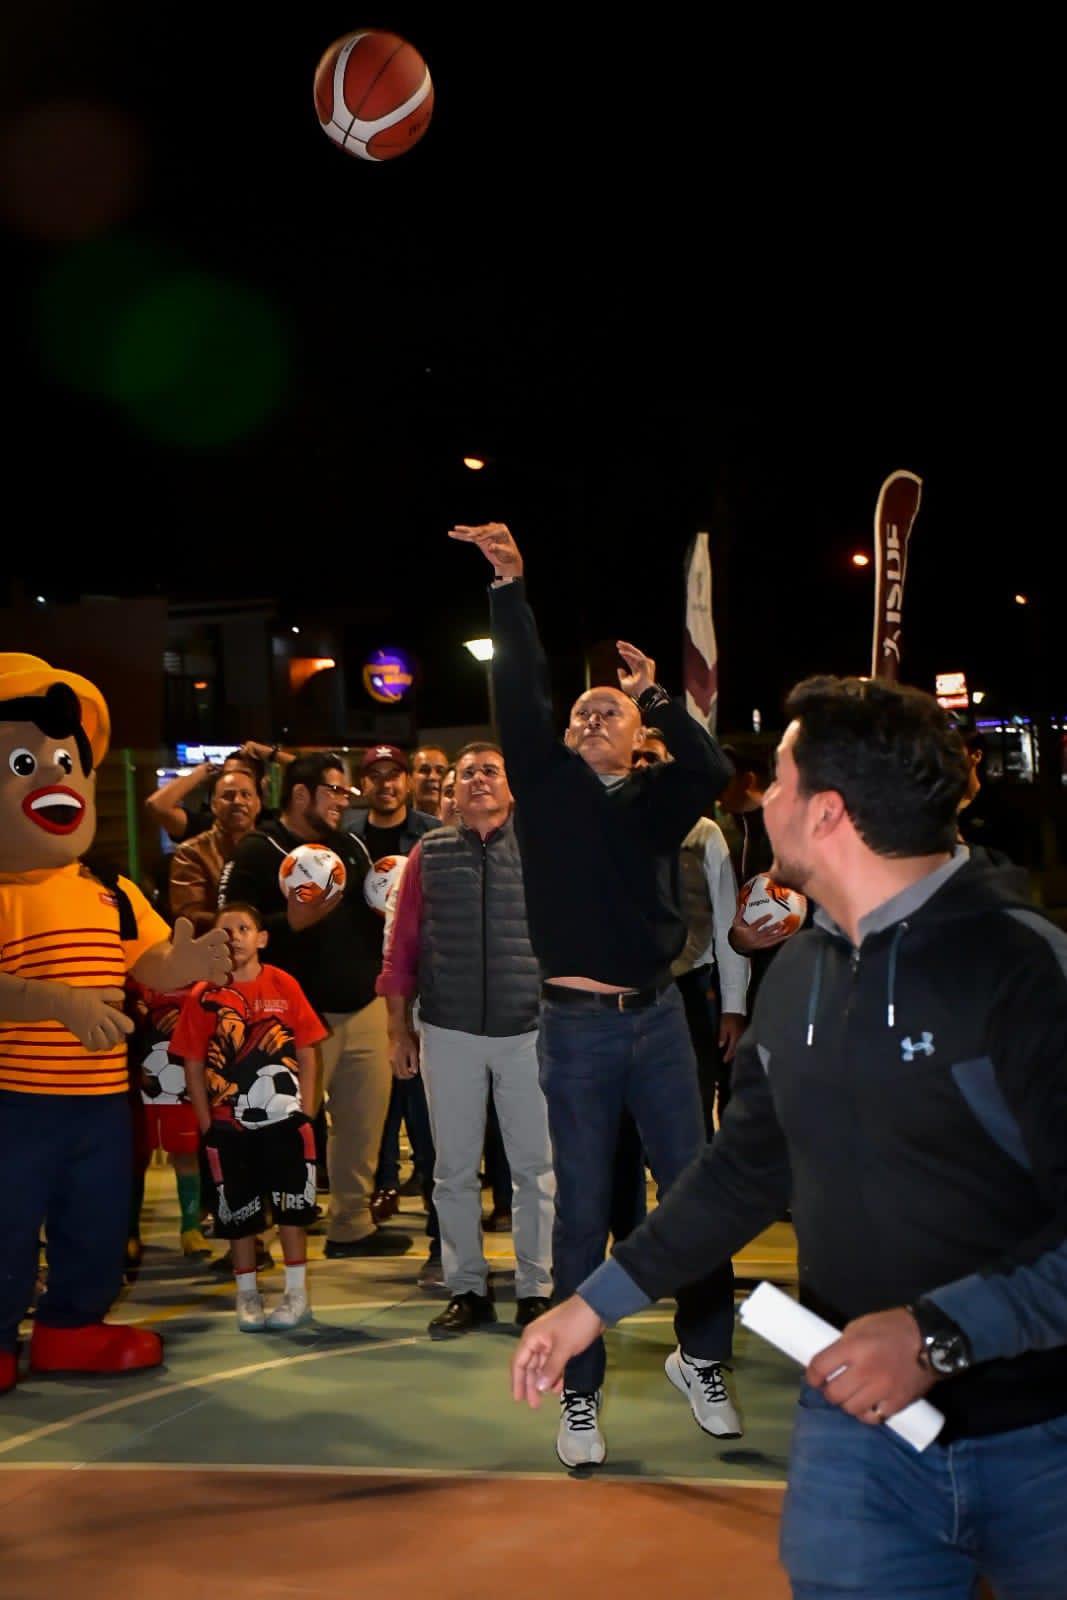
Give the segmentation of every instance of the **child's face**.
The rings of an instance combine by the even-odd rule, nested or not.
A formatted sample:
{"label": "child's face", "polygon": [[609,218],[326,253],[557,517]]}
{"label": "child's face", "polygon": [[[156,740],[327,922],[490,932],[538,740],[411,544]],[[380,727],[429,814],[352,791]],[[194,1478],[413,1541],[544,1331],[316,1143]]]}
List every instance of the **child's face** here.
{"label": "child's face", "polygon": [[241,968],[255,959],[259,951],[265,947],[267,940],[266,932],[258,928],[246,912],[226,913],[218,919],[217,925],[225,930],[229,938],[232,959],[235,968]]}

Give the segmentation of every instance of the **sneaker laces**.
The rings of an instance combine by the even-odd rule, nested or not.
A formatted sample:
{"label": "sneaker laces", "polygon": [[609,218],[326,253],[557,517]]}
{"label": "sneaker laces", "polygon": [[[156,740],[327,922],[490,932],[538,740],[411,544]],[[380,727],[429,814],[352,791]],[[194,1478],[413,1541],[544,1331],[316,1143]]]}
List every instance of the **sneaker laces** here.
{"label": "sneaker laces", "polygon": [[705,1399],[710,1403],[719,1404],[729,1401],[729,1395],[723,1379],[721,1363],[714,1361],[704,1363],[689,1361],[688,1363],[695,1373],[703,1391]]}
{"label": "sneaker laces", "polygon": [[593,1431],[597,1425],[596,1394],[568,1390],[564,1390],[562,1397],[562,1405],[565,1425],[570,1432]]}

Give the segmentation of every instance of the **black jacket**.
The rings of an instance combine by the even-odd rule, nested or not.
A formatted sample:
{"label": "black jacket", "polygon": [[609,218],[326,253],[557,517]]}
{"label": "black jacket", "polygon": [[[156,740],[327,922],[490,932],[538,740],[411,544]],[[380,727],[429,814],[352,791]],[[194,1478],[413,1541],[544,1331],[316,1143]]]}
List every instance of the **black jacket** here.
{"label": "black jacket", "polygon": [[798,1243],[801,1299],[838,1326],[859,1315],[932,1297],[969,1335],[977,1363],[969,1372],[938,1384],[931,1398],[949,1419],[944,1437],[1004,1431],[1067,1412],[1067,937],[1014,891],[1014,874],[969,859],[962,849],[948,865],[864,918],[859,949],[822,914],[780,952],[759,995],[755,1015],[735,1060],[733,1095],[721,1131],[653,1214],[580,1291],[611,1317],[696,1278],[733,1253],[791,1205]]}
{"label": "black jacket", "polygon": [[383,918],[366,903],[362,885],[372,863],[364,846],[349,834],[333,833],[322,840],[345,862],[347,879],[341,905],[316,925],[297,934],[288,926],[286,901],[278,882],[278,871],[284,856],[303,841],[278,821],[274,821],[246,836],[223,872],[218,903],[248,902],[262,912],[270,939],[265,959],[295,976],[313,1006],[320,1012],[348,1013],[361,1009],[375,998],[375,983],[382,961]]}
{"label": "black jacket", "polygon": [[556,734],[544,655],[521,579],[510,584],[491,590],[494,686],[509,782],[516,799],[515,826],[522,856],[530,937],[544,977],[580,975],[613,985],[640,988],[669,981],[671,963],[684,947],[687,932],[676,902],[677,857],[683,839],[728,781],[732,769],[720,749],[678,701],[658,706],[654,715],[675,760],[639,772],[609,788],[579,755],[567,748]]}

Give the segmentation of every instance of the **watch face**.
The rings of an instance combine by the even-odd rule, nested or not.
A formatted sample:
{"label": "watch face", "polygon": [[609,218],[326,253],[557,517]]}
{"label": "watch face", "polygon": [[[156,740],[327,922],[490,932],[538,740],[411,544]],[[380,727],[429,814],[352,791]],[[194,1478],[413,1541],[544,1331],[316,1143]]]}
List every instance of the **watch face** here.
{"label": "watch face", "polygon": [[928,1359],[933,1370],[942,1375],[950,1375],[966,1370],[969,1364],[961,1339],[950,1335],[937,1335],[928,1342]]}

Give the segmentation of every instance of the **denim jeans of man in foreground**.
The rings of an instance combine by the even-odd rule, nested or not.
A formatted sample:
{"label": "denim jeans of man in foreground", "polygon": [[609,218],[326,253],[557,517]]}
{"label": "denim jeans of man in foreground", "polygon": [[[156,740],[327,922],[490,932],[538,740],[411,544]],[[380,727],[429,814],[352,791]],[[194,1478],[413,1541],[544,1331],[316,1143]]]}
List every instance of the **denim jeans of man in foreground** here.
{"label": "denim jeans of man in foreground", "polygon": [[1040,1425],[932,1446],[920,1454],[889,1431],[860,1423],[805,1385],[801,1393],[793,1439],[788,1489],[781,1530],[781,1558],[798,1600],[976,1600],[978,1577],[985,1578],[997,1600],[1067,1600],[1067,1413]]}
{"label": "denim jeans of man in foreground", "polygon": [[[557,1301],[565,1299],[603,1260],[608,1235],[616,1148],[623,1107],[631,1109],[659,1193],[666,1193],[704,1145],[704,1130],[695,1063],[681,997],[673,984],[650,1005],[629,1011],[543,1000],[539,1044],[541,1085],[547,1100],[557,1186],[553,1247],[553,1274]],[[683,1351],[701,1360],[728,1362],[731,1358],[733,1321],[733,1273],[729,1261],[705,1278],[680,1290],[675,1327]],[[565,1387],[590,1394],[600,1387],[606,1366],[602,1339],[567,1365]]]}

